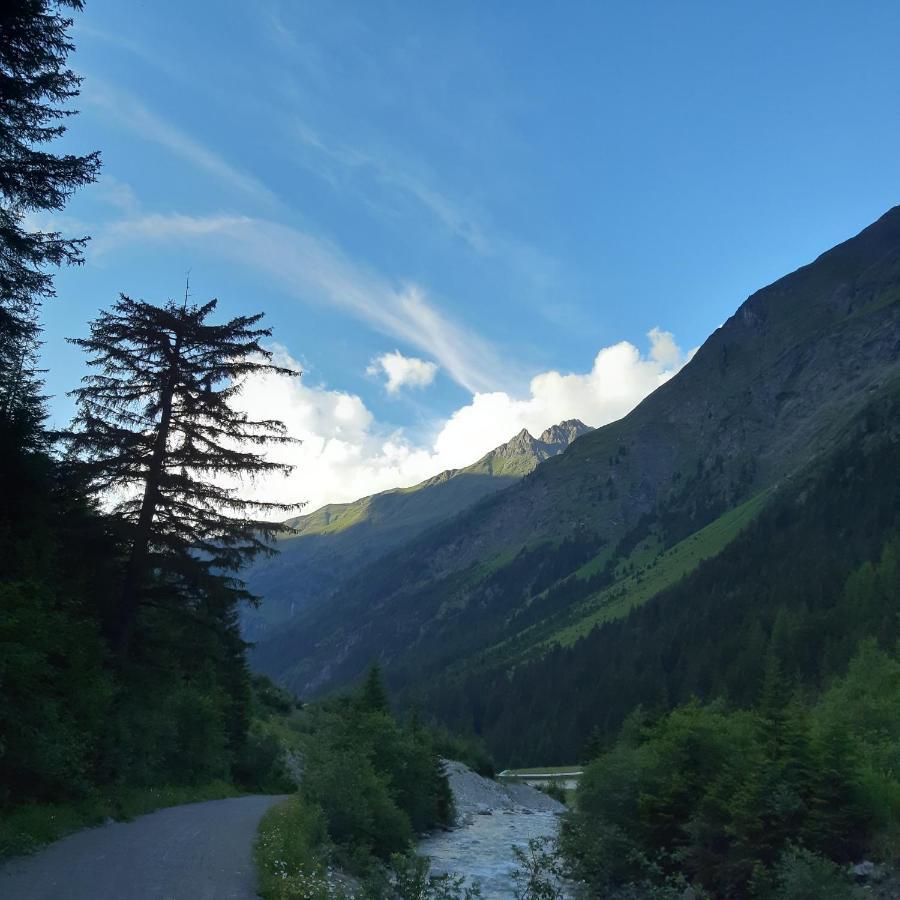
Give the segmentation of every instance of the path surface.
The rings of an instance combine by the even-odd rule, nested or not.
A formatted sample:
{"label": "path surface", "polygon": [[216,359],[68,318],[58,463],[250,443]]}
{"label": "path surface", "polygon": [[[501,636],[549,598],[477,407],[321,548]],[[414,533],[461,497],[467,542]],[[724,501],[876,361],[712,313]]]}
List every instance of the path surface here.
{"label": "path surface", "polygon": [[255,873],[252,861],[252,846],[259,820],[267,809],[284,798],[276,796],[247,796],[167,808],[124,823],[115,823],[77,832],[32,855],[14,860],[0,869],[0,897],[4,900],[252,900],[257,897]]}

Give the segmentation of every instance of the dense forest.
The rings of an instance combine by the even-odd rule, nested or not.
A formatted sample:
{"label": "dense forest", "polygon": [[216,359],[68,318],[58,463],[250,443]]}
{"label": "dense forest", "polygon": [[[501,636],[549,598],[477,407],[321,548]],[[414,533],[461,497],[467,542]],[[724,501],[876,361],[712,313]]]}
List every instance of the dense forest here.
{"label": "dense forest", "polygon": [[[860,640],[870,637],[890,651],[898,638],[896,551],[900,522],[900,453],[897,442],[900,401],[891,387],[848,426],[842,445],[828,458],[786,481],[768,500],[762,512],[729,546],[624,618],[604,625],[569,647],[553,646],[541,658],[505,669],[502,662],[488,656],[455,679],[447,679],[428,699],[429,706],[458,729],[483,735],[499,760],[525,765],[531,760],[570,761],[611,740],[626,717],[637,707],[663,710],[696,696],[707,700],[722,697],[743,705],[752,704],[759,691],[768,654],[775,654],[787,678],[815,692],[844,671]],[[559,553],[568,556],[572,548],[562,545]],[[578,590],[589,591],[592,585],[582,582]]]}

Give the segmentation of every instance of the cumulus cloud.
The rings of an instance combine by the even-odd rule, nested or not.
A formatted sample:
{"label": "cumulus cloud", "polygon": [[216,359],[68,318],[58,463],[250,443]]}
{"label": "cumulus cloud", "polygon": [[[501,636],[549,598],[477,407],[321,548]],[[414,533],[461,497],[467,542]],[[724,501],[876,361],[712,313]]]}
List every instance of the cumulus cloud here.
{"label": "cumulus cloud", "polygon": [[393,351],[375,358],[366,370],[368,375],[375,376],[383,374],[386,378],[385,388],[389,394],[397,394],[401,387],[423,388],[432,383],[438,369],[437,364],[414,357],[407,357],[398,351]]}
{"label": "cumulus cloud", "polygon": [[[266,375],[249,379],[238,402],[253,417],[280,417],[301,444],[273,451],[273,456],[295,464],[296,470],[287,478],[262,479],[244,487],[246,495],[261,499],[288,498],[307,501],[307,513],[329,502],[345,502],[390,488],[410,486],[445,469],[464,467],[525,428],[535,435],[563,419],[578,418],[592,426],[601,426],[622,417],[653,390],[672,376],[691,355],[681,352],[671,333],[655,329],[648,333],[649,348],[646,354],[626,341],[599,350],[588,373],[543,372],[531,379],[527,396],[517,398],[503,391],[475,392],[470,402],[435,424],[429,436],[417,440],[401,429],[388,429],[378,422],[359,396],[295,380]],[[278,349],[278,363],[294,368],[299,367],[284,349]]]}

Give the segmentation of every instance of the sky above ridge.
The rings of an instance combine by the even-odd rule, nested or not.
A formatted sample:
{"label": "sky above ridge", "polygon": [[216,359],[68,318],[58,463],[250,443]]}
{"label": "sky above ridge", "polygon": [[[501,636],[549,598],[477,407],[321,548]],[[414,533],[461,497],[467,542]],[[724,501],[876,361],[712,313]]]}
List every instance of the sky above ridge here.
{"label": "sky above ridge", "polygon": [[534,433],[571,416],[596,426],[620,417],[683,364],[691,352],[751,293],[863,228],[900,200],[900,121],[894,113],[900,84],[900,4],[892,3],[547,3],[133,2],[90,0],[75,22],[73,67],[86,78],[65,149],[103,151],[102,179],[76,196],[54,225],[92,235],[86,266],[59,274],[57,299],[46,306],[45,358],[55,424],[65,424],[73,409],[65,394],[84,372],[78,349],[64,343],[121,292],[155,301],[183,295],[187,271],[194,300],[218,297],[223,316],[265,310],[280,361],[294,361],[305,373],[299,381],[261,379],[247,386],[243,403],[254,413],[281,416],[303,444],[289,452],[299,467],[287,485],[257,484],[255,492],[308,500],[309,508],[420,480],[445,468],[466,465],[525,426]]}

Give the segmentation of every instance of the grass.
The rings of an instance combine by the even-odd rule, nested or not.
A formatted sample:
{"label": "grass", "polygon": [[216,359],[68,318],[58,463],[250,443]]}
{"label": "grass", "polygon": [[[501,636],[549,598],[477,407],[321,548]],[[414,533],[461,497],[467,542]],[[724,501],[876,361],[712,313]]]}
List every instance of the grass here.
{"label": "grass", "polygon": [[322,810],[295,795],[267,811],[260,822],[253,852],[259,883],[259,895],[266,900],[286,900],[290,898],[305,898],[309,900],[335,900],[348,897],[340,882],[340,878],[327,864],[327,831]]}
{"label": "grass", "polygon": [[239,796],[242,792],[229,783],[218,781],[204,785],[187,787],[171,786],[144,789],[122,788],[92,795],[79,801],[56,804],[28,804],[14,808],[0,817],[0,859],[31,852],[80,829],[101,824],[109,819],[128,820],[164,807],[193,802]]}
{"label": "grass", "polygon": [[[635,565],[635,571],[620,578],[612,585],[578,603],[571,614],[576,620],[560,629],[545,641],[545,645],[556,643],[566,647],[585,636],[597,625],[625,616],[633,609],[679,581],[705,560],[714,556],[730,543],[761,512],[769,493],[764,491],[714,521],[664,552],[650,558],[654,548],[647,541],[640,546],[628,563]],[[590,562],[582,569],[589,571]]]}

